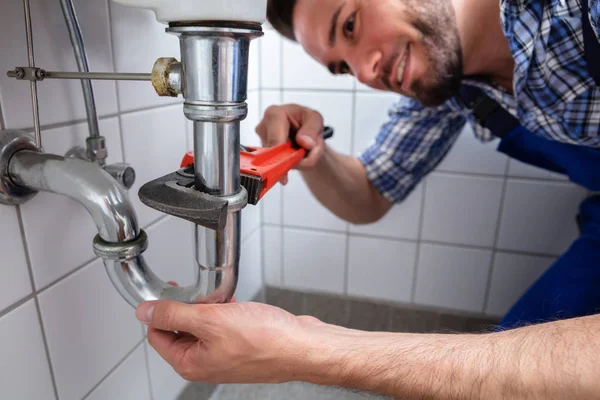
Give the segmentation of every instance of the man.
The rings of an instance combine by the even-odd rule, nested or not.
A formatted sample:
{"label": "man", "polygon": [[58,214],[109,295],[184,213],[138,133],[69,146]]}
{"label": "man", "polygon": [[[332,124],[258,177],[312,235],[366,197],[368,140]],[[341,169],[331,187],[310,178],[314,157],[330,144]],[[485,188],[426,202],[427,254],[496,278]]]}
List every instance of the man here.
{"label": "man", "polygon": [[[318,112],[294,105],[269,108],[257,131],[267,147],[287,140],[291,126],[298,129],[297,141],[311,152],[300,168],[305,180],[316,197],[335,214],[353,223],[368,223],[378,219],[409,194],[418,182],[444,158],[465,123],[471,124],[482,142],[501,137],[499,150],[522,161],[567,174],[571,180],[594,191],[599,190],[600,104],[599,71],[600,0],[513,0],[289,0],[269,0],[269,20],[280,33],[300,43],[310,55],[335,73],[350,73],[367,85],[405,95],[372,146],[359,158],[341,155],[326,146],[320,135],[324,122]],[[149,343],[186,379],[225,383],[304,381],[371,391],[400,398],[600,398],[600,340],[596,332],[600,327],[600,289],[600,197],[591,197],[582,204],[579,221],[582,235],[517,304],[502,323],[499,332],[482,335],[421,335],[360,332],[324,324],[310,317],[295,317],[280,309],[258,304],[190,305],[156,301],[139,306],[136,316],[149,326]],[[516,326],[541,322],[521,329]]]}

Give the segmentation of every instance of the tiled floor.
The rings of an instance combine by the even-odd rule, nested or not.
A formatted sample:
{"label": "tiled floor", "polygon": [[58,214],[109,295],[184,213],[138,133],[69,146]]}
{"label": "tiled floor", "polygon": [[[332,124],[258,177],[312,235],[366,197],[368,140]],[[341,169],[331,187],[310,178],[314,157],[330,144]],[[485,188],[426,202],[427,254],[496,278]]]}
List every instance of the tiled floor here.
{"label": "tiled floor", "polygon": [[211,400],[360,400],[373,399],[382,400],[388,398],[373,395],[366,393],[358,393],[342,389],[318,386],[296,382],[277,385],[223,385],[214,395]]}
{"label": "tiled floor", "polygon": [[[432,310],[414,309],[385,304],[373,303],[363,300],[323,294],[311,294],[294,291],[277,289],[268,287],[265,294],[266,303],[280,307],[296,315],[312,315],[325,322],[360,330],[422,333],[481,332],[490,331],[497,321],[462,315],[453,315]],[[178,400],[351,400],[374,399],[380,400],[385,398],[365,393],[357,393],[350,391],[295,382],[278,385],[222,385],[215,391],[213,385],[190,384]]]}

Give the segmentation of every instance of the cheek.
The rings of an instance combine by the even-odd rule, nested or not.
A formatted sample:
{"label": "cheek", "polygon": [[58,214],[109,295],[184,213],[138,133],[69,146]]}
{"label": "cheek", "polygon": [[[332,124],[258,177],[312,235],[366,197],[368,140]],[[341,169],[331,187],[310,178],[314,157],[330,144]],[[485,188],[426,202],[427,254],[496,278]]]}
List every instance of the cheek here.
{"label": "cheek", "polygon": [[414,41],[411,48],[412,68],[413,72],[416,79],[423,81],[427,81],[430,74],[431,68],[431,61],[427,52],[424,46],[420,42],[414,43]]}

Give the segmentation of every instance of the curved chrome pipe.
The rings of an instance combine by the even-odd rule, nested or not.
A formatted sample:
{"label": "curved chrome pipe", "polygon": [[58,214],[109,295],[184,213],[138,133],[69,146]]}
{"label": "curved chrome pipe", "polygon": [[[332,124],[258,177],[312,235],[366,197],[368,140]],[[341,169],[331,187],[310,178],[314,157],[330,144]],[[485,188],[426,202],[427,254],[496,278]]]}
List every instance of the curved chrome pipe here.
{"label": "curved chrome pipe", "polygon": [[94,242],[95,251],[103,259],[109,276],[113,284],[125,300],[135,308],[142,301],[166,299],[189,303],[218,303],[230,301],[237,283],[239,255],[239,229],[240,213],[236,212],[230,215],[224,235],[215,235],[232,238],[232,243],[223,244],[230,250],[218,257],[219,265],[208,268],[198,263],[199,272],[195,284],[188,287],[174,287],[163,281],[150,270],[142,254],[147,247],[146,234],[139,227],[136,214],[125,189],[97,164],[74,158],[68,158],[26,150],[20,150],[11,157],[8,167],[10,178],[16,185],[30,189],[63,195],[81,203],[94,219],[99,233]]}

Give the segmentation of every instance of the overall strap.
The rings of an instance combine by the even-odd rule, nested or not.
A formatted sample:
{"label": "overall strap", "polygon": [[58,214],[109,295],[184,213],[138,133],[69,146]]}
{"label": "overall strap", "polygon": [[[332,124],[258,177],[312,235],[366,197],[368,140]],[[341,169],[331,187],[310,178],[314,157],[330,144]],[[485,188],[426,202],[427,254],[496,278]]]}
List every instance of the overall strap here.
{"label": "overall strap", "polygon": [[591,24],[589,14],[589,0],[581,0],[582,8],[582,25],[585,53],[585,58],[587,63],[588,71],[595,81],[597,85],[600,85],[600,43]]}
{"label": "overall strap", "polygon": [[471,109],[479,124],[491,131],[494,136],[501,138],[505,137],[521,125],[517,118],[516,118],[506,110],[496,101],[490,97],[482,90],[474,86],[463,84],[459,90],[458,97],[467,108]]}

